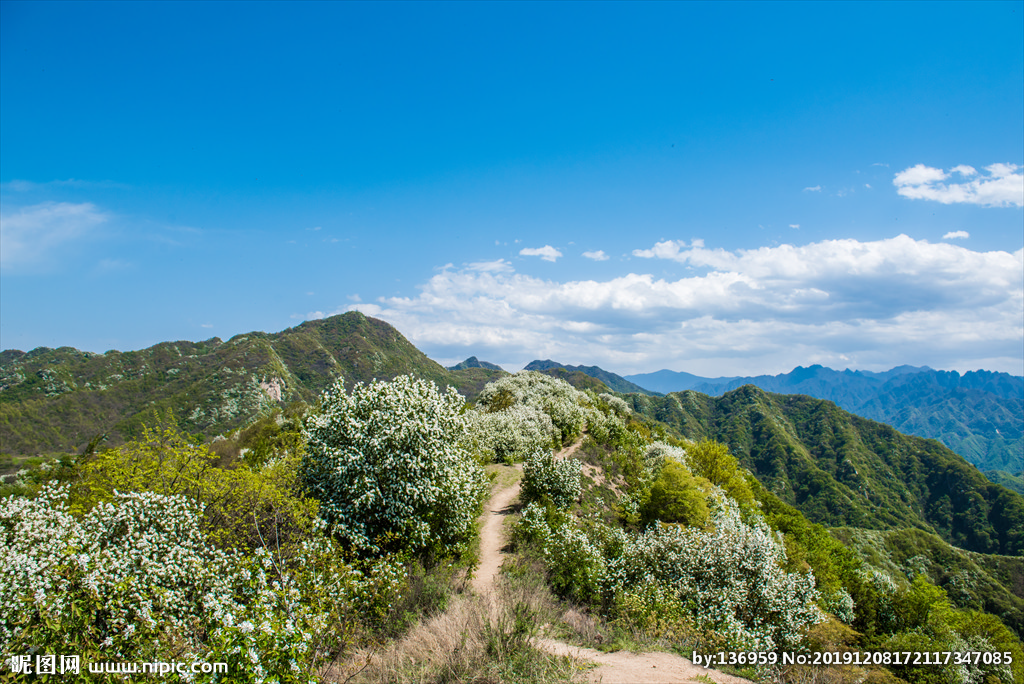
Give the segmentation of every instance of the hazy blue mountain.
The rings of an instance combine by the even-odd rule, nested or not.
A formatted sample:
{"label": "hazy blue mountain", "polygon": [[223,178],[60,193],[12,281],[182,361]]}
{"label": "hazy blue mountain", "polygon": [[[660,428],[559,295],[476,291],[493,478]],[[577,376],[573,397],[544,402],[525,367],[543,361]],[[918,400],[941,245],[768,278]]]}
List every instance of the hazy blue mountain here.
{"label": "hazy blue mountain", "polygon": [[655,372],[622,376],[624,379],[646,389],[664,394],[671,392],[693,389],[699,385],[725,384],[735,379],[734,377],[708,378],[687,373],[664,369]]}

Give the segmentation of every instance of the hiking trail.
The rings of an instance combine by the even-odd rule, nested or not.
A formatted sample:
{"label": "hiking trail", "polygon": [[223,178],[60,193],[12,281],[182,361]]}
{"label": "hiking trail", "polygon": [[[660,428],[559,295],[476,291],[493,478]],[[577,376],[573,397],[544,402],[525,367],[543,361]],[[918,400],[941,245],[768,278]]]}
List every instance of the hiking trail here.
{"label": "hiking trail", "polygon": [[[622,651],[608,653],[589,648],[572,645],[555,639],[541,638],[534,641],[535,646],[555,655],[568,656],[595,663],[596,667],[586,672],[587,682],[594,684],[676,684],[700,682],[713,682],[719,684],[751,684],[747,680],[693,664],[691,660],[674,654],[662,652],[637,653]],[[520,484],[518,479],[513,485],[495,488],[482,516],[479,567],[472,580],[472,589],[481,596],[491,596],[497,602],[498,594],[495,590],[495,581],[505,557],[502,550],[505,544],[504,523],[520,493]],[[555,458],[566,458],[575,453],[582,444],[582,437],[572,445],[558,452]]]}

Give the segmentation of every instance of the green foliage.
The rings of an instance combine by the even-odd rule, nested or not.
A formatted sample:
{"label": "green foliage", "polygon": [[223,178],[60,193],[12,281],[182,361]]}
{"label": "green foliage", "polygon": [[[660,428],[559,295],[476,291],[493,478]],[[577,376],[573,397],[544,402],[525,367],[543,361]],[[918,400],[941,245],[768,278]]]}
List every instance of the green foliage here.
{"label": "green foliage", "polygon": [[218,467],[219,457],[174,428],[144,428],[139,440],[80,459],[70,482],[69,499],[72,511],[82,514],[100,503],[113,500],[116,492],[152,492],[168,496],[181,495],[202,506],[203,528],[213,543],[220,547],[251,551],[260,548],[291,554],[299,543],[312,535],[318,516],[318,503],[303,492],[297,473],[300,455],[294,452],[267,462],[258,470],[241,463],[227,468]]}
{"label": "green foliage", "polygon": [[679,523],[689,526],[702,527],[707,523],[709,512],[706,500],[712,488],[711,482],[704,478],[693,476],[687,468],[675,460],[669,459],[661,466],[659,474],[651,486],[649,496],[640,509],[641,519],[646,524],[656,521],[668,523]]}
{"label": "green foliage", "polygon": [[487,488],[482,470],[462,444],[465,426],[462,414],[463,399],[452,388],[441,394],[432,383],[403,375],[388,383],[357,384],[349,396],[340,381],[321,399],[321,408],[307,419],[305,435],[308,441],[302,467],[304,482],[321,504],[321,512],[339,535],[363,553],[376,553],[381,549],[401,550],[445,556],[459,553],[467,543]]}
{"label": "green foliage", "polygon": [[726,445],[710,440],[704,440],[687,447],[687,463],[695,475],[706,479],[725,490],[729,497],[742,504],[752,504],[753,498],[750,486],[739,467],[738,461],[730,453]]}
{"label": "green foliage", "polygon": [[563,509],[568,508],[579,499],[581,491],[580,462],[572,458],[556,459],[550,450],[531,454],[524,464],[522,484],[522,498],[528,502],[540,502],[549,501],[557,507]]}
{"label": "green foliage", "polygon": [[898,591],[894,600],[897,622],[893,634],[881,642],[882,649],[894,651],[957,653],[979,652],[988,656],[990,661],[952,662],[941,668],[931,665],[899,665],[891,668],[896,675],[912,684],[950,681],[965,684],[973,682],[1000,682],[1006,684],[1020,681],[1024,671],[1024,650],[1019,639],[994,616],[974,611],[957,610],[951,605],[943,591],[929,582],[922,576],[917,576],[909,587]]}
{"label": "green foliage", "polygon": [[987,481],[976,469],[938,442],[902,435],[890,427],[846,413],[833,404],[808,397],[772,395],[748,385],[714,398],[689,391],[662,397],[631,398],[635,412],[667,422],[671,428],[694,440],[716,440],[728,446],[734,456],[769,490],[815,522],[827,525],[875,529],[916,528],[933,531],[955,546],[978,552],[1020,555],[1024,550],[1024,497]]}

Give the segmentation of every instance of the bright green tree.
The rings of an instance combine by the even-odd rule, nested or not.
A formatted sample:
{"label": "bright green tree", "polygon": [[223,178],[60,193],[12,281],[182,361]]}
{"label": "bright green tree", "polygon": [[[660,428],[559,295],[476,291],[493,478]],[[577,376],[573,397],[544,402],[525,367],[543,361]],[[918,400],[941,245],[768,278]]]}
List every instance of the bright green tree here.
{"label": "bright green tree", "polygon": [[742,504],[751,504],[754,499],[750,486],[743,475],[737,460],[729,451],[727,446],[712,440],[705,440],[686,447],[687,459],[688,464],[695,475],[705,478],[715,485],[722,487],[730,497]]}
{"label": "bright green tree", "polygon": [[690,526],[703,526],[707,521],[709,514],[706,498],[710,483],[706,479],[695,477],[683,465],[672,459],[667,459],[662,467],[659,476],[652,484],[649,497],[640,510],[643,522],[648,523],[657,520],[670,523],[680,523]]}

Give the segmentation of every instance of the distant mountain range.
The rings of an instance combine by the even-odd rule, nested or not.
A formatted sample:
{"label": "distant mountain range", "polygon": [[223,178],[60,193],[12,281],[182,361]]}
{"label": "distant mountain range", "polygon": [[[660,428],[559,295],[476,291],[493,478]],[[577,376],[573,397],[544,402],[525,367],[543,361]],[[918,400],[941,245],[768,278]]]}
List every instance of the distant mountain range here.
{"label": "distant mountain range", "polygon": [[165,342],[140,351],[93,354],[68,347],[0,351],[0,453],[18,455],[77,452],[97,436],[107,435],[107,445],[115,445],[138,434],[143,423],[156,424],[171,410],[181,428],[211,437],[247,424],[262,413],[296,401],[315,402],[322,391],[341,377],[348,385],[410,373],[429,379],[441,386],[453,386],[472,399],[485,384],[505,373],[480,366],[449,371],[427,357],[387,323],[352,312],[305,323],[278,333],[254,332],[236,336],[225,342],[216,337],[203,342]]}
{"label": "distant mountain range", "polygon": [[902,366],[883,373],[860,371],[837,371],[817,365],[808,368],[800,367],[789,373],[772,376],[708,378],[665,370],[654,373],[625,376],[625,380],[662,393],[690,390],[716,397],[749,383],[772,393],[801,394],[831,401],[851,413],[889,424],[905,433],[939,440],[997,480],[1009,475],[1008,487],[1024,470],[1024,378],[1003,373],[973,371],[961,375],[954,371],[940,371],[925,367]]}
{"label": "distant mountain range", "polygon": [[535,360],[525,366],[524,370],[547,372],[557,368],[572,372],[579,372],[599,380],[613,391],[621,393],[638,393],[648,395],[659,395],[660,393],[646,389],[618,375],[602,369],[596,366],[571,366],[562,364],[549,360]]}

